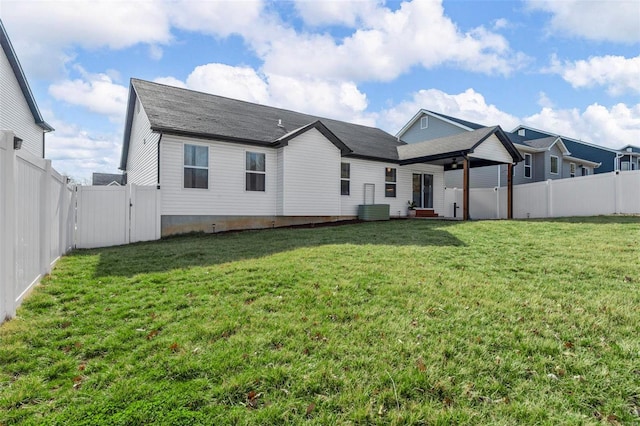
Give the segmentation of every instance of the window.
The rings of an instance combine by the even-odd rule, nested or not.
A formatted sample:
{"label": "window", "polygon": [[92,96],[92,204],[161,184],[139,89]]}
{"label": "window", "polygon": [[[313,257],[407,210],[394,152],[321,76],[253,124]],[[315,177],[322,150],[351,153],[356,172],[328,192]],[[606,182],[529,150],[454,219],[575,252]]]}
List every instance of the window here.
{"label": "window", "polygon": [[524,156],[524,177],[527,178],[532,178],[532,168],[533,158],[531,154],[525,153]]}
{"label": "window", "polygon": [[421,119],[421,129],[425,129],[428,128],[429,122],[429,117],[427,116],[423,116]]}
{"label": "window", "polygon": [[265,191],[265,180],[266,176],[265,157],[265,153],[246,152],[246,191]]}
{"label": "window", "polygon": [[572,178],[576,176],[576,164],[574,163],[570,163],[570,177]]}
{"label": "window", "polygon": [[341,163],[341,195],[350,195],[350,163]]}
{"label": "window", "polygon": [[559,172],[559,160],[557,156],[551,156],[550,159],[550,173],[553,174],[558,174]]}
{"label": "window", "polygon": [[208,153],[209,148],[206,146],[184,144],[184,188],[208,189]]}
{"label": "window", "polygon": [[525,136],[526,132],[525,129],[519,129],[518,131],[518,135],[521,136]]}
{"label": "window", "polygon": [[396,196],[396,168],[390,168],[388,166],[385,170],[385,197],[390,198],[388,197],[395,198]]}
{"label": "window", "polygon": [[582,167],[582,176],[588,176],[589,174],[589,169],[586,167]]}

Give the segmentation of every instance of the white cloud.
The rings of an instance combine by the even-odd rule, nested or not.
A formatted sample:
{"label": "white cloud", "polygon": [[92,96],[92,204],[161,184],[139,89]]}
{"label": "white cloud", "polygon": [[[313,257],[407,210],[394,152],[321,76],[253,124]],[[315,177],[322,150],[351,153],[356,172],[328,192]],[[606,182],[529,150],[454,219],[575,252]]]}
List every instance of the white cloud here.
{"label": "white cloud", "polygon": [[313,26],[334,25],[339,25],[349,27],[354,27],[366,17],[379,12],[384,1],[378,0],[343,1],[337,0],[329,1],[297,0],[295,4],[296,9],[306,24]]}
{"label": "white cloud", "polygon": [[577,109],[562,109],[542,108],[541,112],[522,118],[522,124],[535,128],[547,130],[554,133],[612,148],[618,149],[627,144],[640,145],[640,104],[630,106],[620,103],[608,108],[596,103],[588,106],[583,112]]}
{"label": "white cloud", "polygon": [[538,101],[538,105],[544,108],[553,108],[554,106],[553,101],[549,98],[545,92],[540,92],[539,94]]}
{"label": "white cloud", "polygon": [[[264,63],[264,73],[357,81],[389,81],[417,65],[427,68],[448,65],[474,72],[508,75],[525,64],[529,60],[524,54],[512,51],[505,38],[480,26],[463,34],[445,14],[441,2],[433,1],[402,2],[399,9],[394,11],[378,5],[373,13],[360,16],[359,28],[342,40],[337,40],[328,33],[298,33],[293,30],[282,31],[258,52]],[[310,6],[303,2],[305,8],[322,9],[334,7],[321,4]],[[255,39],[250,37],[253,46]]]}
{"label": "white cloud", "polygon": [[374,118],[365,113],[368,104],[366,94],[362,93],[353,82],[334,82],[317,79],[298,79],[291,77],[275,75],[269,75],[268,80],[271,99],[273,105],[323,117],[327,117],[367,125],[375,125]]}
{"label": "white cloud", "polygon": [[297,78],[272,74],[264,75],[249,67],[234,67],[217,63],[212,63],[196,67],[186,80],[182,81],[173,77],[163,77],[154,80],[160,83],[271,106],[284,108],[305,113],[364,124],[373,125],[374,121],[371,115],[365,114],[367,103],[366,95],[360,91],[354,82],[337,82],[318,79]]}
{"label": "white cloud", "polygon": [[[141,42],[148,43],[167,43],[171,38],[169,23],[160,1],[151,0],[132,2],[124,2],[120,0],[69,0],[63,1],[29,0],[3,0],[3,21],[17,23],[8,28],[12,38],[35,41],[42,40],[49,46],[75,45],[89,48],[108,47],[114,49],[128,47]],[[22,23],[29,25],[18,25]]]}
{"label": "white cloud", "polygon": [[498,18],[500,19],[496,19],[493,23],[493,29],[496,30],[504,29],[509,27],[510,25],[509,21],[507,19],[503,18]]}
{"label": "white cloud", "polygon": [[640,39],[640,29],[639,8],[637,0],[594,1],[584,0],[528,0],[529,9],[546,11],[552,14],[550,25],[552,31],[576,36],[592,40],[608,41],[630,43],[637,43]]}
{"label": "white cloud", "polygon": [[159,2],[164,9],[166,15],[174,26],[181,29],[224,37],[234,34],[244,34],[250,31],[262,18],[264,11],[264,2],[260,0],[222,1],[165,0]]}
{"label": "white cloud", "polygon": [[413,94],[411,100],[402,102],[380,113],[377,124],[392,134],[396,133],[421,109],[429,110],[487,126],[500,125],[504,130],[508,131],[516,126],[519,122],[518,118],[502,111],[492,104],[487,104],[483,95],[470,88],[463,92],[452,95],[436,89],[421,90]]}
{"label": "white cloud", "polygon": [[112,78],[106,74],[89,74],[80,67],[75,67],[80,73],[82,78],[70,80],[65,80],[52,84],[49,88],[49,92],[55,99],[69,103],[69,104],[81,106],[92,112],[108,116],[111,121],[115,123],[123,123],[125,114],[128,96],[128,88],[113,82]]}
{"label": "white cloud", "polygon": [[575,88],[602,86],[607,87],[607,92],[611,95],[620,95],[628,93],[640,94],[640,56],[632,58],[626,58],[622,56],[609,56],[592,57],[587,60],[569,61],[560,62],[555,55],[551,58],[551,66],[544,71],[558,74]]}
{"label": "white cloud", "polygon": [[161,47],[174,42],[173,28],[221,37],[238,34],[264,63],[264,73],[326,80],[369,81],[375,80],[388,81],[416,66],[428,68],[445,65],[480,73],[508,75],[528,62],[525,55],[511,50],[505,38],[482,27],[463,32],[444,13],[441,1],[423,1],[403,2],[397,10],[391,10],[379,2],[301,2],[296,6],[304,20],[314,24],[339,23],[353,27],[353,31],[341,40],[326,32],[298,31],[280,17],[277,8],[267,8],[262,1],[235,1],[150,0],[129,3],[118,0],[69,0],[64,2],[35,0],[3,0],[3,17],[28,69],[38,74],[61,68],[59,63],[43,63],[35,52],[47,52],[48,58],[64,63],[76,48],[93,49],[97,48],[124,49],[140,43],[148,44],[150,57],[158,59],[162,54]]}
{"label": "white cloud", "polygon": [[91,173],[96,172],[118,173],[122,134],[110,134],[98,136],[91,136],[88,131],[77,125],[64,122],[56,118],[52,111],[43,111],[49,119],[49,123],[56,128],[55,132],[46,135],[46,158],[51,159],[53,168],[62,174],[73,178],[75,182],[91,183]]}
{"label": "white cloud", "polygon": [[191,73],[186,80],[186,86],[190,89],[205,92],[214,93],[218,95],[247,101],[257,103],[265,103],[268,99],[268,93],[266,83],[254,69],[249,67],[235,67],[223,64],[215,63],[197,66]]}

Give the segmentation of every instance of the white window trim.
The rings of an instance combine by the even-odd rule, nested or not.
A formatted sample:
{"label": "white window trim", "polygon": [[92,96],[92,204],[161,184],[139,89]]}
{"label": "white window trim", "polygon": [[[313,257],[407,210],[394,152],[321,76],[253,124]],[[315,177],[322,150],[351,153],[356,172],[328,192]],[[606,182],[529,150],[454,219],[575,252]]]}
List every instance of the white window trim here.
{"label": "white window trim", "polygon": [[[551,155],[550,158],[550,174],[558,175],[560,170],[560,164],[559,157],[557,156]],[[558,161],[556,161],[556,166],[557,170],[554,172],[553,173],[552,167],[552,163],[553,163],[552,159],[554,158]]]}
{"label": "white window trim", "polygon": [[570,177],[576,177],[576,173],[577,169],[576,163],[571,162],[570,164],[569,162]]}
{"label": "white window trim", "polygon": [[[532,179],[533,177],[533,172],[532,174],[533,168],[533,155],[528,153],[524,153],[524,156],[525,160],[523,163],[523,177],[527,179]],[[529,165],[526,164],[526,160],[527,156],[530,158]],[[529,171],[529,176],[527,176],[527,168]]]}
{"label": "white window trim", "polygon": [[[210,164],[211,163],[210,152],[210,145],[201,143],[183,142],[182,147],[183,160],[182,169],[183,170],[182,177],[182,190],[191,191],[207,191],[211,189],[211,175],[209,166],[205,167],[199,166],[188,166],[184,164],[184,148],[186,145],[206,147],[207,151],[207,163]],[[207,188],[200,188],[184,187],[184,169],[186,168],[199,169],[203,170],[207,170]]]}
{"label": "white window trim", "polygon": [[[341,162],[340,178],[341,184],[341,191],[340,189],[341,196],[345,196],[346,197],[351,195],[350,190],[350,181],[351,169],[350,167],[351,163],[345,162]],[[349,177],[347,178],[343,178],[342,175],[342,164],[348,164],[349,166]],[[342,194],[342,182],[345,181],[349,182],[349,194]]]}
{"label": "white window trim", "polygon": [[420,128],[423,129],[427,129],[429,126],[429,117],[427,116],[422,116],[420,120]]}
{"label": "white window trim", "polygon": [[[398,176],[397,178],[398,173],[398,169],[395,167],[385,167],[385,189],[384,194],[385,192],[385,198],[397,198],[397,184]],[[391,169],[395,170],[394,176],[395,180],[393,181],[387,181],[386,171],[387,169]],[[388,185],[394,185],[394,196],[388,196],[386,190],[386,186]]]}
{"label": "white window trim", "polygon": [[[267,156],[266,152],[258,151],[245,150],[243,159],[244,161],[244,188],[245,192],[254,193],[267,193],[267,185],[266,174],[267,166],[266,162],[267,160]],[[265,175],[265,187],[264,191],[254,190],[248,190],[246,183],[246,174],[248,173],[261,174]],[[248,170],[246,164],[247,153],[260,154],[264,155],[265,171],[258,171]]]}

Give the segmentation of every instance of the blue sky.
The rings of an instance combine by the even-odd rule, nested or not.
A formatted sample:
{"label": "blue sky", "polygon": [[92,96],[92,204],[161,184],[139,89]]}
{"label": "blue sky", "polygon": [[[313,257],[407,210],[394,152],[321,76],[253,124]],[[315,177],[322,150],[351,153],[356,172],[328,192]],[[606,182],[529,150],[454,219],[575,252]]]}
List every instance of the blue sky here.
{"label": "blue sky", "polygon": [[546,0],[502,1],[309,1],[107,0],[1,0],[0,14],[45,119],[57,130],[47,136],[47,154],[56,169],[82,182],[89,180],[92,172],[118,172],[129,80],[134,77],[378,127],[395,134],[421,107],[488,125],[500,125],[507,131],[521,124],[616,148],[629,144],[640,145],[640,1]]}

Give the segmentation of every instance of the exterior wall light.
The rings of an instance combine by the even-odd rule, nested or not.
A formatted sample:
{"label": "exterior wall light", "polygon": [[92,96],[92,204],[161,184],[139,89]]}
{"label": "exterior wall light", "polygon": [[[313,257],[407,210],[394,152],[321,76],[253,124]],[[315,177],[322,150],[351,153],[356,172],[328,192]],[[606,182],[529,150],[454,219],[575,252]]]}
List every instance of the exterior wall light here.
{"label": "exterior wall light", "polygon": [[23,140],[17,137],[14,137],[13,146],[14,150],[19,150],[21,149]]}

